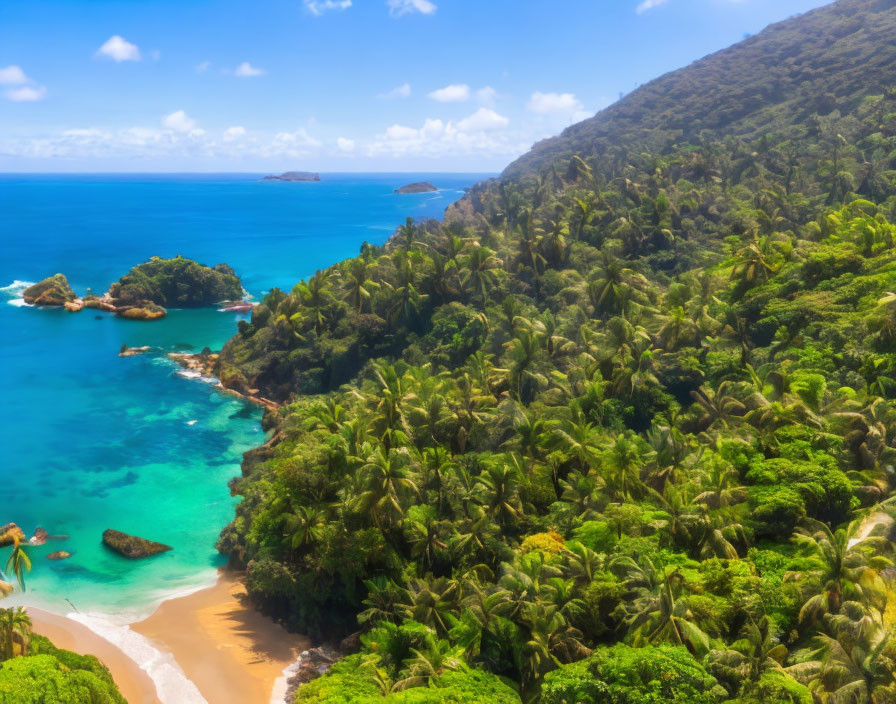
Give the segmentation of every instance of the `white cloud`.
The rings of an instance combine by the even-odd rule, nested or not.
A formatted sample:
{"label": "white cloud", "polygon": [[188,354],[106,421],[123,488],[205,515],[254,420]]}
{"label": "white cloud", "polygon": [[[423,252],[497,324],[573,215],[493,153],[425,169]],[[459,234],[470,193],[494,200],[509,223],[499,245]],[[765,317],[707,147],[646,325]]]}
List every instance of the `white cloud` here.
{"label": "white cloud", "polygon": [[377,97],[383,99],[404,98],[410,96],[411,92],[411,86],[407,83],[398,86],[387,92],[381,94]]}
{"label": "white cloud", "polygon": [[477,132],[503,128],[507,126],[509,122],[508,118],[501,115],[491,109],[482,107],[468,117],[461,120],[457,123],[458,129],[463,132]]}
{"label": "white cloud", "polygon": [[430,98],[439,102],[463,102],[468,100],[470,96],[470,89],[468,85],[464,84],[453,84],[429,93]]}
{"label": "white cloud", "polygon": [[196,65],[195,69],[196,73],[201,74],[205,73],[211,67],[211,62],[206,60],[207,61],[203,61]]}
{"label": "white cloud", "polygon": [[288,145],[298,147],[317,147],[321,146],[321,142],[310,135],[305,128],[300,128],[294,132],[279,132],[275,135],[274,142],[283,145]]}
{"label": "white cloud", "polygon": [[134,44],[129,42],[119,35],[113,35],[98,49],[97,54],[111,59],[117,62],[132,61],[140,61],[140,56],[139,48]]}
{"label": "white cloud", "polygon": [[197,127],[197,122],[186,114],[184,110],[178,110],[164,117],[161,122],[163,126],[176,132],[187,133],[192,131]]}
{"label": "white cloud", "polygon": [[527,105],[527,110],[532,113],[542,115],[555,114],[566,114],[570,115],[581,112],[584,109],[581,103],[573,93],[550,93],[534,92],[531,97]]}
{"label": "white cloud", "polygon": [[45,97],[47,92],[44,86],[26,86],[8,89],[4,94],[7,99],[14,102],[29,102],[40,101]]}
{"label": "white cloud", "polygon": [[195,127],[195,122],[179,111],[165,118],[159,127],[138,126],[116,129],[89,127],[73,128],[45,136],[0,139],[0,154],[33,159],[64,160],[69,159],[134,159],[144,161],[165,160],[159,163],[169,164],[172,159],[220,160],[220,164],[230,164],[243,160],[278,160],[304,158],[315,153],[322,145],[303,128],[293,132],[281,132],[274,135],[253,133],[237,125],[217,134],[211,134]]}
{"label": "white cloud", "polygon": [[235,70],[234,73],[237,77],[255,77],[263,75],[265,72],[264,70],[253,66],[248,62],[243,61]]}
{"label": "white cloud", "polygon": [[352,0],[303,0],[304,7],[314,15],[319,16],[330,10],[342,11],[347,9],[352,6]]}
{"label": "white cloud", "polygon": [[226,129],[223,134],[223,139],[228,142],[236,140],[241,138],[246,135],[246,131],[245,127],[241,126],[233,126]]}
{"label": "white cloud", "polygon": [[0,85],[16,85],[25,83],[29,80],[22,69],[16,65],[11,65],[4,68],[0,68]]}
{"label": "white cloud", "polygon": [[490,86],[486,86],[476,91],[476,97],[479,102],[486,105],[493,105],[497,97],[497,91]]}
{"label": "white cloud", "polygon": [[341,137],[337,138],[337,146],[340,151],[346,153],[350,153],[354,151],[355,147],[355,142],[354,140]]}
{"label": "white cloud", "polygon": [[638,4],[636,8],[636,14],[642,14],[650,10],[665,4],[668,0],[644,0]]}
{"label": "white cloud", "polygon": [[400,16],[416,12],[427,15],[431,15],[437,10],[437,6],[429,0],[387,0],[387,5],[392,16]]}
{"label": "white cloud", "polygon": [[474,154],[478,156],[492,156],[505,158],[522,154],[531,144],[531,136],[511,133],[501,128],[507,125],[506,118],[484,108],[456,124],[433,118],[426,119],[421,127],[417,128],[395,124],[376,136],[366,149],[367,156],[416,157],[455,157],[460,154]]}

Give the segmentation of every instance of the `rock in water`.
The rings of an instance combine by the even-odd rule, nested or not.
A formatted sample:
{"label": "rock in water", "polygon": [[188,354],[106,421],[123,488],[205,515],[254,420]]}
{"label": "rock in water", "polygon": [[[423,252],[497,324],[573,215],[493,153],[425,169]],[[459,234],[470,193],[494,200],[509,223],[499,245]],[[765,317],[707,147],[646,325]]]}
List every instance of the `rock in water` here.
{"label": "rock in water", "polygon": [[136,320],[149,321],[159,319],[165,317],[167,313],[165,308],[151,304],[144,306],[136,306],[118,309],[118,315],[129,320]]}
{"label": "rock in water", "polygon": [[150,346],[129,347],[126,345],[122,345],[121,351],[119,353],[118,357],[128,357],[135,356],[147,353],[151,351]]}
{"label": "rock in water", "polygon": [[50,560],[57,561],[67,559],[71,557],[72,553],[65,551],[56,551],[50,553],[46,555],[46,558]]}
{"label": "rock in water", "polygon": [[67,303],[75,300],[76,296],[69,284],[66,277],[60,272],[24,290],[23,295],[24,301],[28,304],[43,306],[63,306]]}
{"label": "rock in water", "polygon": [[23,530],[14,523],[9,523],[0,527],[0,548],[14,544],[16,537],[20,543],[25,543],[27,539]]}
{"label": "rock in water", "polygon": [[401,187],[395,190],[394,193],[405,194],[423,193],[430,192],[434,192],[439,189],[428,181],[424,181],[422,182],[415,182]]}
{"label": "rock in water", "polygon": [[49,535],[47,531],[41,527],[37,527],[33,536],[29,539],[28,543],[31,545],[38,546],[43,545],[48,541]]}
{"label": "rock in water", "polygon": [[113,529],[108,529],[103,533],[102,540],[103,544],[125,557],[135,559],[147,557],[172,550],[172,547],[164,544],[129,535]]}

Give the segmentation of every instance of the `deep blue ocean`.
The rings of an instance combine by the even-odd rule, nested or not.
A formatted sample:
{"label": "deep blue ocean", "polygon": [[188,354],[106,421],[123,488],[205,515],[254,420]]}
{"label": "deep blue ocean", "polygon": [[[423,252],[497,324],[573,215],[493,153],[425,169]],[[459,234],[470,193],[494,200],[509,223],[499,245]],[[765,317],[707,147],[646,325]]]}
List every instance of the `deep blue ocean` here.
{"label": "deep blue ocean", "polygon": [[[261,182],[258,175],[0,175],[0,460],[0,525],[14,521],[30,535],[38,525],[67,539],[28,549],[34,565],[18,602],[44,605],[64,613],[72,609],[134,617],[149,610],[160,598],[210,582],[221,560],[213,548],[218,532],[232,518],[234,502],[226,482],[238,473],[242,453],[265,440],[258,409],[215,391],[209,383],[180,375],[166,353],[220,347],[236,330],[238,315],[209,309],[171,311],[165,320],[154,322],[129,321],[88,310],[75,314],[20,305],[22,285],[61,271],[78,293],[101,292],[133,266],[155,255],[170,257],[180,254],[209,265],[226,262],[235,268],[248,292],[258,298],[275,285],[288,290],[299,280],[358,251],[363,240],[381,245],[406,217],[440,217],[446,207],[485,175],[395,174],[357,175],[323,174],[321,183]],[[173,545],[174,551],[143,561],[128,561],[102,548],[100,535],[109,527]],[[407,182],[428,179],[441,189],[437,194],[397,195],[392,191]],[[116,356],[122,344],[153,347],[153,353],[128,359]],[[71,559],[55,562],[44,558],[54,549],[73,552]],[[10,551],[0,548],[0,568]]]}

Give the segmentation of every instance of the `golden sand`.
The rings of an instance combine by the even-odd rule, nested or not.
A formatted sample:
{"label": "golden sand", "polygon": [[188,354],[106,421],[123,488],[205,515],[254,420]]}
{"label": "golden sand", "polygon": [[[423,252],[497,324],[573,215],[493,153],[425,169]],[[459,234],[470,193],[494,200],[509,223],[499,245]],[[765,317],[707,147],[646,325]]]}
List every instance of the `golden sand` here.
{"label": "golden sand", "polygon": [[[171,653],[187,678],[192,681],[209,704],[269,704],[274,685],[285,667],[293,663],[300,652],[308,647],[307,639],[286,630],[248,605],[244,585],[233,575],[222,572],[216,585],[187,596],[166,601],[149,617],[130,626],[133,630],[152,640],[157,648]],[[115,646],[73,620],[37,609],[29,608],[35,631],[50,638],[58,647],[98,657],[109,669],[128,704],[160,704],[152,680],[137,664]]]}

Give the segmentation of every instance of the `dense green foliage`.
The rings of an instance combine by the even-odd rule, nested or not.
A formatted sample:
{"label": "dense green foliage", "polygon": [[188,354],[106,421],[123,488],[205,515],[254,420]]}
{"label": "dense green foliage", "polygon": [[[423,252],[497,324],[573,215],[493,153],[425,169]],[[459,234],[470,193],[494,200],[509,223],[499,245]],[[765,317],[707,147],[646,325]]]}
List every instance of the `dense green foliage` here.
{"label": "dense green foliage", "polygon": [[223,301],[240,299],[243,295],[242,287],[232,268],[225,264],[208,267],[179,256],[172,259],[153,258],[133,268],[110,287],[109,293],[118,305],[139,305],[147,302],[171,308],[196,307],[208,306]]}
{"label": "dense green foliage", "polygon": [[[763,61],[732,61],[742,53],[778,56],[789,38],[786,98],[719,121],[711,132],[666,134],[657,115],[670,119],[650,85],[604,116],[638,104],[612,150],[562,137],[499,180],[473,190],[442,223],[406,223],[384,248],[371,247],[286,292],[272,291],[221,353],[221,378],[229,386],[255,389],[286,404],[266,419],[272,440],[246,456],[236,520],[222,535],[220,548],[248,567],[248,590],[261,607],[315,638],[362,630],[362,652],[299,696],[321,701],[432,695],[447,673],[481,671],[513,683],[523,700],[618,702],[896,702],[896,645],[890,637],[896,602],[890,595],[896,424],[896,92],[875,83],[894,73],[894,3],[842,0],[673,75],[678,86],[670,95],[701,119],[697,104],[734,106],[736,85],[773,88],[778,77]],[[805,99],[820,81],[827,85],[834,105]],[[724,65],[752,78],[721,80],[707,69]],[[856,56],[884,61],[866,76]]]}
{"label": "dense green foliage", "polygon": [[54,647],[47,638],[29,632],[26,637],[27,643],[27,653],[12,658],[0,660],[0,704],[127,704],[118,691],[107,669],[93,656],[81,655]]}

